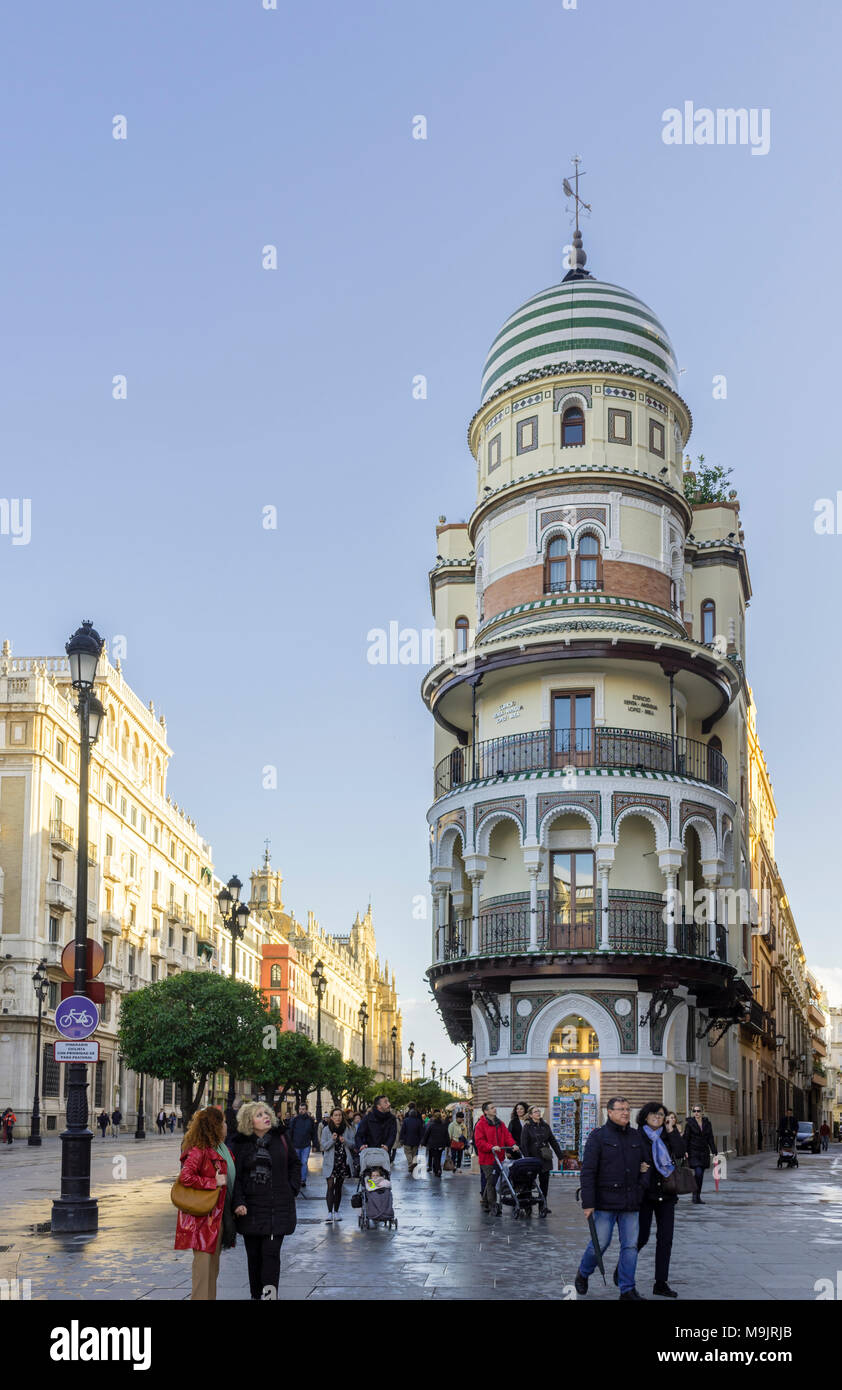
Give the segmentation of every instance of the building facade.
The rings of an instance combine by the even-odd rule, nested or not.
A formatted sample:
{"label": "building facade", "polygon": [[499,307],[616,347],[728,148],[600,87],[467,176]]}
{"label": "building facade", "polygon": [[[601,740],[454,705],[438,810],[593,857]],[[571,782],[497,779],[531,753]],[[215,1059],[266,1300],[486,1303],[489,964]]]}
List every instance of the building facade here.
{"label": "building facade", "polygon": [[[102,657],[95,690],[107,712],[91,760],[89,812],[88,930],[103,947],[106,962],[100,977],[105,993],[98,1065],[89,1068],[89,1110],[121,1108],[128,1124],[137,1107],[137,1079],[119,1058],[116,1035],[121,995],[180,970],[202,968],[201,944],[209,941],[212,909],[212,854],[193,822],[166,791],[170,755],[165,720],[136,696],[117,666]],[[60,999],[62,949],[74,937],[76,896],[76,831],[78,821],[79,727],[66,657],[14,657],[7,641],[0,655],[0,1003],[0,1097],[15,1108],[22,1136],[29,1133],[34,1087],[37,1005],[31,977],[38,963],[45,960],[49,984],[42,1020],[41,1079],[42,1131],[49,1133],[64,1128],[65,1068],[53,1062],[54,1011]],[[173,1103],[173,1085],[149,1079],[145,1099],[146,1114]]]}
{"label": "building facade", "polygon": [[750,888],[746,748],[745,610],[751,590],[737,498],[694,506],[685,497],[683,456],[692,428],[668,334],[649,308],[628,291],[590,276],[577,231],[573,270],[512,314],[491,346],[467,439],[477,467],[476,505],[467,523],[439,525],[430,588],[442,657],[423,679],[422,694],[435,720],[434,800],[428,814],[434,918],[430,980],[452,1041],[472,1045],[474,1096],[506,1107],[521,1099],[543,1103],[568,1148],[579,1146],[615,1091],[637,1104],[661,1096],[682,1115],[698,1099],[706,1108],[721,1147],[734,1148],[738,1127],[739,1023],[750,1011],[751,927],[744,910]]}

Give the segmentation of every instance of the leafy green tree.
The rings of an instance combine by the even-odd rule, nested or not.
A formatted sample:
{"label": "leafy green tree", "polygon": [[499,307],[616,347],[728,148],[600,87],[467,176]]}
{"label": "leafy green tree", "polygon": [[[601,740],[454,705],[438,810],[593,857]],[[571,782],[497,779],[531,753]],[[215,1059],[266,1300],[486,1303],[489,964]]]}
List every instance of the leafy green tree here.
{"label": "leafy green tree", "polygon": [[123,996],[118,1033],[119,1049],[127,1065],[136,1072],[162,1079],[171,1079],[180,1085],[184,1129],[201,1104],[208,1076],[223,1069],[233,1076],[249,1076],[268,1018],[259,992],[249,985],[207,972],[183,972]]}
{"label": "leafy green tree", "polygon": [[311,1089],[328,1091],[334,1107],[340,1106],[346,1086],[346,1066],[339,1050],[321,1041],[316,1046],[318,1062],[316,1075]]}
{"label": "leafy green tree", "polygon": [[347,1103],[356,1107],[360,1104],[374,1083],[374,1071],[368,1067],[363,1067],[353,1061],[349,1061],[344,1064],[345,1070],[345,1080],[343,1090]]}
{"label": "leafy green tree", "polygon": [[727,480],[733,472],[733,468],[724,469],[721,465],[706,465],[704,454],[699,454],[696,468],[685,473],[683,481],[685,499],[694,504],[728,501],[730,489]]}
{"label": "leafy green tree", "polygon": [[274,1024],[271,1029],[267,1029],[249,1072],[271,1105],[276,1090],[280,1092],[282,1098],[291,1091],[295,1094],[296,1104],[300,1104],[317,1085],[321,1063],[318,1049],[305,1034],[293,1031],[283,1031]]}

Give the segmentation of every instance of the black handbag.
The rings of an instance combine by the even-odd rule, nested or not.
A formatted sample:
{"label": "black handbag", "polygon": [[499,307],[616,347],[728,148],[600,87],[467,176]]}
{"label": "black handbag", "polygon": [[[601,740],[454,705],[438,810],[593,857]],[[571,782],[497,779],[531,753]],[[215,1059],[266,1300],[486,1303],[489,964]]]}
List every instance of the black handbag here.
{"label": "black handbag", "polygon": [[697,1180],[692,1170],[684,1164],[679,1164],[674,1169],[662,1182],[662,1190],[665,1194],[678,1196],[683,1195],[695,1195],[697,1191]]}
{"label": "black handbag", "polygon": [[361,1192],[358,1192],[351,1195],[350,1203],[352,1208],[361,1208],[363,1204],[363,1197]]}

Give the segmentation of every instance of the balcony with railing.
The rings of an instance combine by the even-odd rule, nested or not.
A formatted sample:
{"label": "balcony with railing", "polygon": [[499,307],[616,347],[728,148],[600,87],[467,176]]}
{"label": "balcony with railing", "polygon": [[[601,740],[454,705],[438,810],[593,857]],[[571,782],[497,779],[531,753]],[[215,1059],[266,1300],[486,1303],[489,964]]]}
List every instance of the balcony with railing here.
{"label": "balcony with railing", "polygon": [[644,772],[655,771],[698,780],[724,791],[728,785],[727,763],[720,751],[696,740],[645,730],[600,727],[592,729],[539,731],[506,736],[455,749],[437,764],[435,775],[435,798],[441,797],[461,785],[523,772],[589,768],[614,768]]}
{"label": "balcony with railing", "polygon": [[[442,960],[447,961],[475,956],[484,957],[516,955],[529,952],[531,910],[527,907],[514,907],[501,910],[480,910],[477,926],[478,951],[473,950],[473,918],[465,917],[451,922],[445,929]],[[611,905],[608,909],[608,952],[636,955],[667,954],[668,932],[662,899],[652,901]],[[545,901],[536,910],[536,950],[540,952],[595,952],[601,949],[601,908],[579,908],[574,913],[550,911]],[[709,925],[682,921],[679,907],[675,928],[676,955],[701,959],[727,960],[727,928],[717,924],[715,931],[716,950],[711,950]]]}
{"label": "balcony with railing", "polygon": [[47,884],[46,895],[47,903],[53,911],[63,912],[71,910],[74,900],[74,894],[72,889],[66,885],[56,880],[50,880]]}
{"label": "balcony with railing", "polygon": [[53,819],[51,823],[50,832],[51,843],[58,848],[68,850],[74,849],[75,843],[75,830],[70,824],[58,819]]}

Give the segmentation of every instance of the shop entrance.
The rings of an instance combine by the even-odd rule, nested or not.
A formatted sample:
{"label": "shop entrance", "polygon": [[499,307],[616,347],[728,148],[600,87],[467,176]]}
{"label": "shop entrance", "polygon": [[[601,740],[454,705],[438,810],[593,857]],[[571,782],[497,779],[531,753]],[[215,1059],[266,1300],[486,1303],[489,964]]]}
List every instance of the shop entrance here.
{"label": "shop entrance", "polygon": [[564,1154],[563,1171],[574,1175],[579,1170],[586,1140],[598,1123],[599,1105],[599,1047],[597,1034],[581,1016],[569,1016],[557,1027],[550,1041],[548,1068],[550,1119],[551,1128]]}

